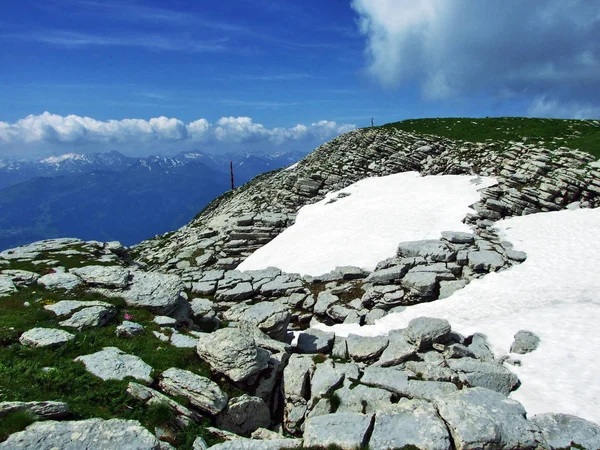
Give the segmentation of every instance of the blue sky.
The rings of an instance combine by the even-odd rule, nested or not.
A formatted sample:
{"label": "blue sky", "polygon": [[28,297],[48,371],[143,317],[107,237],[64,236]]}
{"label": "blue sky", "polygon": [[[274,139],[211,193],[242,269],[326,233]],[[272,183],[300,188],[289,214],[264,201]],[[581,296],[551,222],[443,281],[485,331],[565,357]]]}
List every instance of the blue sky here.
{"label": "blue sky", "polygon": [[597,85],[600,78],[600,10],[589,0],[477,2],[466,0],[300,0],[151,1],[147,0],[24,0],[4,4],[0,25],[0,158],[37,156],[50,153],[119,150],[129,154],[166,153],[192,148],[225,151],[233,149],[278,150],[313,146],[355,126],[366,126],[373,115],[377,124],[416,117],[520,115],[566,117],[599,117],[600,109]]}

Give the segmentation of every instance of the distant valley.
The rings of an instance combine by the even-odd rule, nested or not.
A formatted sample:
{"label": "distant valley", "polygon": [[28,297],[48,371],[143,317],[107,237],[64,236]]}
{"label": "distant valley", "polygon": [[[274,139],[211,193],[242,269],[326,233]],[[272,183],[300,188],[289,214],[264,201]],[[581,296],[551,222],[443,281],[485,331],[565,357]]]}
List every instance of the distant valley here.
{"label": "distant valley", "polygon": [[176,229],[188,222],[215,197],[230,189],[229,164],[233,161],[236,187],[245,183],[258,174],[289,165],[301,158],[304,154],[295,152],[263,155],[247,154],[230,154],[216,155],[200,152],[185,152],[172,157],[152,156],[144,158],[133,158],[114,152],[82,155],[73,153],[50,157],[40,161],[16,162],[0,162],[0,249],[10,248],[36,240],[68,236],[105,241],[118,240],[128,246],[155,235]]}

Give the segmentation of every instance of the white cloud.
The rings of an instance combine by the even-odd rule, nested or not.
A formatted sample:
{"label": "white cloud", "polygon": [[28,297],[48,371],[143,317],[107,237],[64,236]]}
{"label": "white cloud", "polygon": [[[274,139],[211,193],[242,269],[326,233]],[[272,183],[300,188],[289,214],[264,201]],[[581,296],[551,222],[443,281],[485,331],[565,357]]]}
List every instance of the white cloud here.
{"label": "white cloud", "polygon": [[537,96],[531,103],[528,108],[528,115],[535,117],[566,118],[585,119],[596,119],[600,118],[600,106],[594,106],[589,104],[578,102],[563,102],[543,96]]}
{"label": "white cloud", "polygon": [[26,146],[52,146],[54,150],[58,147],[92,144],[103,144],[126,148],[131,144],[139,148],[152,145],[152,151],[156,151],[156,144],[206,144],[213,148],[225,148],[229,145],[249,145],[257,143],[265,143],[273,146],[296,142],[306,142],[310,146],[315,141],[328,140],[340,134],[355,129],[354,125],[337,123],[325,120],[308,125],[299,124],[290,128],[268,128],[247,117],[223,117],[213,125],[203,118],[187,123],[175,118],[159,117],[147,120],[139,119],[131,119],[100,121],[92,118],[73,115],[65,116],[45,112],[40,115],[31,115],[12,123],[0,122],[0,152],[6,155],[14,145],[26,150]]}
{"label": "white cloud", "polygon": [[527,96],[550,95],[563,99],[600,103],[600,93],[594,88],[600,75],[600,22],[596,2],[585,0],[548,0],[540,2],[516,0],[497,2],[462,0],[352,0],[352,6],[359,15],[360,30],[367,38],[368,72],[385,86],[392,87],[405,83],[416,83],[425,98],[440,99],[472,93],[478,90],[502,91],[508,89]]}

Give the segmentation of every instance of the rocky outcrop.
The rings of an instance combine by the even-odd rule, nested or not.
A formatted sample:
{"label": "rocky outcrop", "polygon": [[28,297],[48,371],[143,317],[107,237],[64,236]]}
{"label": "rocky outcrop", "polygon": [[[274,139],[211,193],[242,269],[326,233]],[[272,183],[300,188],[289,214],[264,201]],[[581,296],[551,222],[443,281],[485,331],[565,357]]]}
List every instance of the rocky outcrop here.
{"label": "rocky outcrop", "polygon": [[148,383],[152,382],[151,372],[153,368],[147,364],[140,358],[134,355],[127,354],[116,347],[107,347],[96,353],[77,357],[74,361],[81,361],[89,372],[104,380],[113,379],[121,380],[130,376],[144,381]]}

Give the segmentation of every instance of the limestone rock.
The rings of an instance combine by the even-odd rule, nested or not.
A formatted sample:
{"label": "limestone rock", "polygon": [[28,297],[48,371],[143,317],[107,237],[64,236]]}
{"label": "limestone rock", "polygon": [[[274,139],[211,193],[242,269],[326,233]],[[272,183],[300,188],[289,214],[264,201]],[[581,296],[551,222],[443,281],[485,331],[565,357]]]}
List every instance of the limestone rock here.
{"label": "limestone rock", "polygon": [[331,445],[337,446],[344,450],[357,450],[367,444],[367,433],[371,425],[374,416],[357,413],[336,413],[332,414],[311,417],[306,421],[304,435],[304,447],[316,446],[327,447]]}
{"label": "limestone rock", "polygon": [[93,374],[104,380],[113,379],[121,380],[129,376],[142,380],[148,383],[152,382],[151,374],[152,368],[137,356],[127,354],[115,347],[106,347],[97,353],[77,357],[74,361],[79,361],[83,362],[87,370]]}
{"label": "limestone rock", "polygon": [[132,271],[133,277],[129,288],[123,291],[111,295],[115,295],[123,297],[129,306],[140,307],[145,308],[157,314],[167,315],[175,309],[180,299],[180,294],[184,289],[184,285],[178,276],[153,272]]}
{"label": "limestone rock", "polygon": [[11,277],[10,277],[6,275],[0,274],[0,297],[8,296],[12,293],[17,291],[17,289]]}
{"label": "limestone rock", "polygon": [[451,331],[451,327],[447,320],[434,318],[420,317],[411,320],[404,333],[408,342],[415,344],[420,349],[424,349],[429,347],[434,343],[444,341],[449,335]]}
{"label": "limestone rock", "polygon": [[375,367],[371,366],[366,368],[360,381],[363,384],[370,386],[384,389],[396,393],[405,393],[408,389],[408,376],[402,371],[391,368]]}
{"label": "limestone rock", "polygon": [[513,343],[511,346],[510,351],[514,353],[520,354],[524,354],[529,353],[533,351],[538,347],[540,340],[538,336],[532,332],[524,330],[520,330],[515,334]]}
{"label": "limestone rock", "polygon": [[42,328],[34,328],[25,332],[20,336],[19,340],[22,345],[33,347],[57,347],[75,338],[75,335],[60,329]]}
{"label": "limestone rock", "polygon": [[389,343],[375,364],[377,366],[387,367],[399,364],[407,360],[417,353],[417,347],[413,344],[408,342],[402,333],[390,333],[389,337]]}
{"label": "limestone rock", "polygon": [[316,329],[310,328],[299,333],[297,347],[302,353],[328,353],[331,351],[335,336],[334,334]]}
{"label": "limestone rock", "polygon": [[200,410],[213,415],[219,414],[227,406],[228,398],[226,394],[220,389],[218,385],[207,378],[182,369],[175,368],[171,368],[162,373],[159,383],[160,388],[168,394],[187,398],[192,404]]}
{"label": "limestone rock", "polygon": [[115,308],[112,304],[106,302],[98,301],[89,301],[67,300],[62,300],[54,304],[45,305],[44,309],[51,311],[59,317],[65,317],[69,316],[74,312],[81,309],[85,308],[98,306],[106,308]]}
{"label": "limestone rock", "polygon": [[233,441],[225,442],[210,447],[210,450],[271,450],[292,449],[301,448],[303,441],[300,439],[280,439],[266,440],[244,439],[237,439]]}
{"label": "limestone rock", "polygon": [[129,271],[121,266],[92,266],[94,265],[70,269],[70,272],[76,275],[89,285],[111,288],[124,288],[128,285]]}
{"label": "limestone rock", "polygon": [[93,306],[84,308],[75,312],[69,319],[59,322],[60,326],[74,328],[80,331],[86,328],[91,328],[103,326],[111,320],[116,314],[116,308],[110,304],[110,307],[100,306]]}
{"label": "limestone rock", "polygon": [[553,450],[573,448],[600,449],[600,425],[575,416],[564,414],[546,413],[533,416],[530,420],[538,426],[542,433],[544,440],[550,447]]}
{"label": "limestone rock", "polygon": [[89,420],[57,422],[53,421],[37,422],[29,426],[23,431],[10,435],[8,439],[0,444],[0,449],[13,450],[17,449],[30,450],[51,450],[55,449],[68,450],[97,449],[142,450],[160,450],[159,441],[146,429],[142,427],[138,421],[115,419],[108,420],[96,419]]}
{"label": "limestone rock", "polygon": [[513,390],[518,386],[519,382],[518,377],[503,366],[494,362],[481,361],[477,359],[464,357],[459,359],[451,359],[447,361],[448,367],[459,374],[461,381],[469,386],[477,387],[481,387],[493,390],[507,396]]}
{"label": "limestone rock", "polygon": [[461,390],[441,398],[436,399],[436,404],[440,415],[447,424],[453,438],[457,450],[463,450],[475,448],[503,448],[537,449],[542,439],[542,435],[534,423],[526,420],[526,412],[521,404],[498,393],[484,388],[474,388]]}
{"label": "limestone rock", "polygon": [[268,427],[271,421],[269,409],[262,399],[244,394],[244,395],[230,399],[228,406],[222,413],[217,416],[217,426],[228,431],[241,435],[248,435],[257,429],[263,427]]}
{"label": "limestone rock", "polygon": [[59,289],[70,290],[76,287],[82,283],[82,279],[71,273],[57,272],[42,276],[36,281],[40,284],[48,289],[54,290]]}
{"label": "limestone rock", "polygon": [[120,325],[116,327],[115,332],[117,336],[122,337],[132,337],[140,335],[144,333],[145,331],[144,327],[140,324],[134,322],[128,321],[123,321]]}
{"label": "limestone rock", "polygon": [[496,271],[504,265],[504,260],[500,254],[491,250],[482,250],[480,251],[473,251],[468,253],[468,264],[474,271],[479,272],[485,271],[490,272]]}
{"label": "limestone rock", "polygon": [[127,388],[127,393],[134,398],[143,402],[148,406],[159,404],[166,404],[177,416],[177,420],[180,425],[185,426],[192,422],[190,421],[200,422],[202,416],[199,414],[183,406],[161,393],[151,388],[134,382],[130,382]]}
{"label": "limestone rock", "polygon": [[376,414],[374,426],[369,445],[370,450],[381,450],[411,448],[434,450],[448,450],[452,448],[450,440],[445,424],[438,415],[433,405],[425,401],[419,400],[407,400],[391,406],[387,409]]}
{"label": "limestone rock", "polygon": [[69,405],[63,402],[49,401],[42,401],[38,402],[0,402],[0,418],[17,411],[26,411],[36,416],[40,419],[51,420],[64,419],[69,413]]}
{"label": "limestone rock", "polygon": [[388,337],[367,337],[350,334],[347,338],[346,342],[347,342],[348,353],[351,358],[356,361],[371,361],[376,359],[381,355],[388,345],[389,341]]}
{"label": "limestone rock", "polygon": [[249,307],[239,316],[238,320],[257,327],[262,331],[271,337],[277,340],[284,340],[291,315],[288,308],[278,303],[270,302],[260,302]]}
{"label": "limestone rock", "polygon": [[224,328],[202,337],[198,341],[197,348],[197,352],[201,359],[205,360],[214,370],[227,376],[235,382],[242,381],[256,374],[268,366],[269,355],[267,351],[258,348],[253,337],[238,329],[230,328]]}

